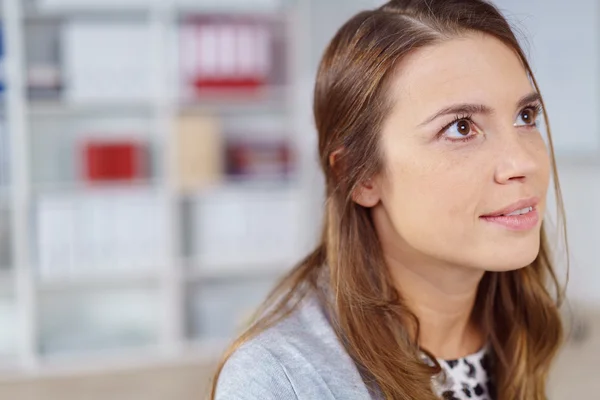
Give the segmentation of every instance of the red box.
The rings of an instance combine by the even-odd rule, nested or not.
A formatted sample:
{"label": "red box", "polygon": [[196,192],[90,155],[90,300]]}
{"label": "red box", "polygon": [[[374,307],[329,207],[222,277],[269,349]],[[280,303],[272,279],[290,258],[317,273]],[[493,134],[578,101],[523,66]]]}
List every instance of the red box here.
{"label": "red box", "polygon": [[84,154],[85,164],[84,176],[86,180],[95,182],[116,181],[128,181],[142,178],[145,174],[144,167],[144,148],[139,143],[128,141],[117,141],[113,142],[88,142],[85,146]]}

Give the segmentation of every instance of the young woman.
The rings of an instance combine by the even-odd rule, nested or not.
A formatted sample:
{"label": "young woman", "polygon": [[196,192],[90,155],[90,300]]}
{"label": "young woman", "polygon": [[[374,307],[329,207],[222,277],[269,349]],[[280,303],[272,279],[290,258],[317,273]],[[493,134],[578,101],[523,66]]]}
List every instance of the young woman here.
{"label": "young woman", "polygon": [[551,140],[546,144],[538,126],[545,119],[542,98],[528,63],[508,23],[494,6],[482,0],[393,0],[381,7],[357,14],[339,30],[324,54],[316,80],[314,107],[322,169],[326,177],[327,195],[323,233],[319,246],[282,281],[251,328],[230,349],[213,382],[213,400],[326,399],[467,399],[545,400],[546,377],[563,335],[557,304],[561,291],[554,273],[542,222],[551,172],[559,195]]}

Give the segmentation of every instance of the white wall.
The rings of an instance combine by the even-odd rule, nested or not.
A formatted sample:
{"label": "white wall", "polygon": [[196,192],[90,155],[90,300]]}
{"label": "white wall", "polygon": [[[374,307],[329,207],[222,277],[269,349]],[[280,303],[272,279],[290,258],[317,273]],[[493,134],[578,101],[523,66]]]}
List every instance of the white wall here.
{"label": "white wall", "polygon": [[570,298],[600,308],[600,207],[600,165],[578,165],[559,163],[559,172],[565,204],[569,244],[571,253],[570,278],[567,291]]}
{"label": "white wall", "polygon": [[[600,3],[596,0],[578,0],[574,2],[559,0],[494,0],[524,37],[524,44],[545,100],[551,123],[553,139],[559,160],[558,165],[565,205],[570,252],[570,279],[567,292],[570,299],[600,308],[600,268],[598,268],[600,243],[598,236],[600,228],[600,212],[596,206],[600,201],[600,39]],[[566,275],[562,265],[558,265],[559,275]]]}

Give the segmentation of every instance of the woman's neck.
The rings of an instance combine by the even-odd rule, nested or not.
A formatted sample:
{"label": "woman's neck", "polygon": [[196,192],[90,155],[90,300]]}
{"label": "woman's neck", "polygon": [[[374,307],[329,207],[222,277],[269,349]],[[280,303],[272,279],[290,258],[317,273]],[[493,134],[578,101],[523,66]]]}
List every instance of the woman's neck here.
{"label": "woman's neck", "polygon": [[481,330],[474,321],[472,317],[478,286],[484,272],[468,268],[463,268],[433,263],[419,263],[414,260],[409,263],[400,261],[396,258],[387,256],[386,260],[396,287],[404,300],[419,320],[420,326],[418,342],[421,348],[426,349],[439,359],[456,359],[478,351],[486,342]]}

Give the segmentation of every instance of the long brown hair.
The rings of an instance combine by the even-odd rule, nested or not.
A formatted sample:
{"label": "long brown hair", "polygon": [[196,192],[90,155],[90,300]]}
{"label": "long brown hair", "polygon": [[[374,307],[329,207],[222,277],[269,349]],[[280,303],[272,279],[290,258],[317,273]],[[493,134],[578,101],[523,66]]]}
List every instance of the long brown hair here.
{"label": "long brown hair", "polygon": [[[318,289],[317,278],[320,271],[327,268],[329,286],[335,299],[330,306],[335,316],[334,328],[348,352],[386,399],[436,399],[431,386],[431,378],[440,371],[440,365],[429,366],[419,357],[418,322],[393,286],[368,209],[353,203],[351,195],[360,183],[382,170],[378,134],[392,104],[387,90],[401,60],[412,51],[470,32],[481,32],[499,39],[512,49],[521,60],[535,88],[539,90],[528,62],[508,22],[492,4],[482,0],[392,0],[379,8],[359,13],[342,26],[326,49],[319,68],[314,94],[314,115],[318,132],[320,163],[326,179],[326,207],[323,231],[319,245],[279,283],[259,312],[257,320],[229,349],[218,369],[212,384],[213,400],[219,374],[227,358],[243,343],[287,316],[310,289]],[[507,272],[486,272],[480,284],[474,312],[487,336],[495,358],[496,397],[500,400],[545,400],[545,384],[550,365],[562,341],[563,331],[558,309],[563,291],[553,270],[548,241],[545,232],[546,221],[541,233],[541,248],[535,261],[529,267]],[[564,230],[564,215],[547,115],[544,112],[557,201],[559,222]],[[334,168],[329,158],[339,152]]]}

